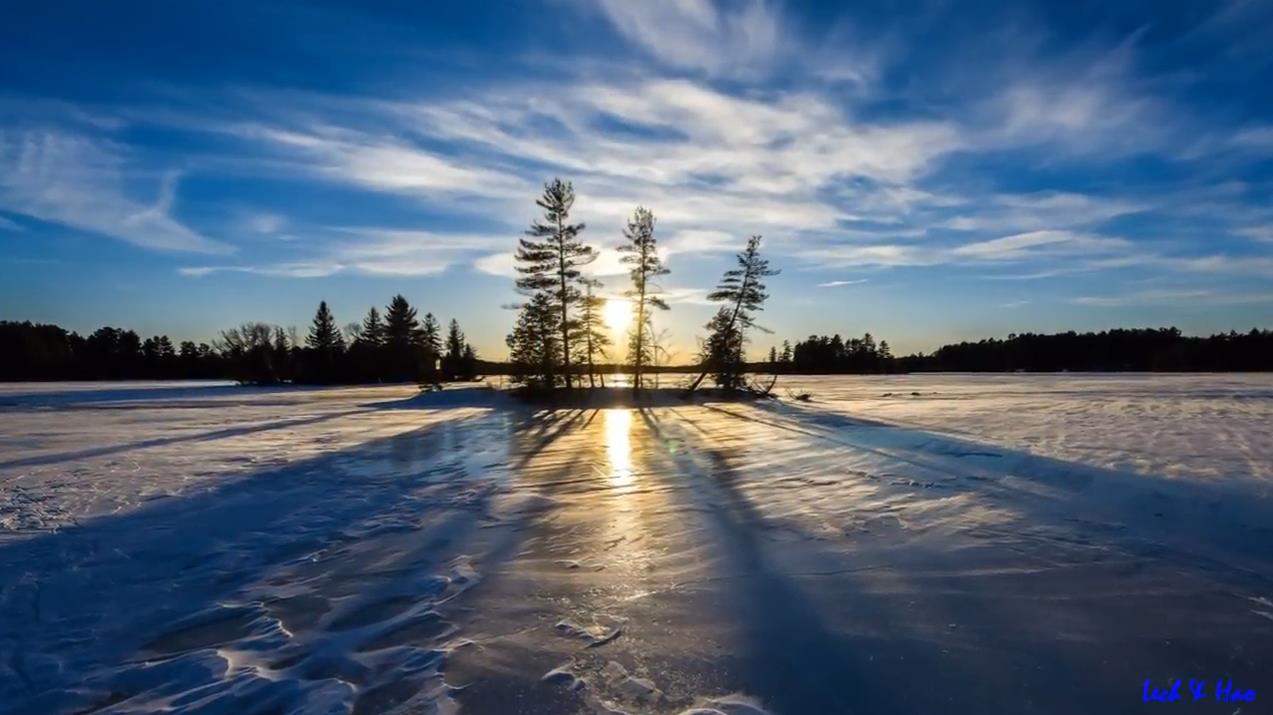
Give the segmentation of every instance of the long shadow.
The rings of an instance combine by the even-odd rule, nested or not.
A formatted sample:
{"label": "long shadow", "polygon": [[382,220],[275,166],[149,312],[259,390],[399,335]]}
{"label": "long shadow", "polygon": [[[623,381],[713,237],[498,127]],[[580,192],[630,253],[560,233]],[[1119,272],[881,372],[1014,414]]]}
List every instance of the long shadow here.
{"label": "long shadow", "polygon": [[[939,499],[953,492],[970,492],[985,500],[998,501],[1021,513],[1022,520],[1064,520],[1105,518],[1128,528],[1121,545],[1134,550],[1136,537],[1151,540],[1138,546],[1156,552],[1158,541],[1169,543],[1207,568],[1244,581],[1273,587],[1273,485],[1246,480],[1220,481],[1172,479],[1150,474],[1131,473],[1043,456],[891,423],[766,402],[758,404],[761,413],[784,419],[770,421],[724,407],[707,405],[705,409],[799,434],[817,440],[912,465],[940,478],[927,493],[916,493],[916,499]],[[1232,563],[1235,556],[1244,560],[1241,564]]]}
{"label": "long shadow", "polygon": [[10,630],[0,636],[0,642],[9,641],[9,659],[0,666],[0,690],[0,700],[15,708],[12,712],[59,712],[73,696],[69,688],[82,681],[86,670],[119,662],[161,629],[186,616],[208,608],[287,562],[350,537],[361,523],[391,511],[421,487],[455,480],[465,469],[466,455],[420,463],[416,469],[364,473],[349,466],[361,459],[388,459],[405,442],[424,447],[415,453],[436,457],[452,429],[502,429],[497,419],[447,421],[333,453],[233,479],[207,491],[157,500],[124,513],[98,517],[76,526],[0,546],[0,609]]}
{"label": "long shadow", "polygon": [[[725,598],[738,639],[738,652],[726,657],[739,685],[749,694],[758,696],[768,709],[781,713],[904,712],[894,698],[894,691],[871,676],[866,655],[854,642],[837,633],[821,616],[821,607],[806,596],[774,560],[761,539],[771,524],[740,491],[737,471],[729,456],[697,439],[684,441],[709,459],[705,469],[683,450],[670,456],[682,474],[703,474],[705,478],[689,490],[692,499],[711,516],[715,548],[722,558],[722,574],[733,583]],[[665,430],[647,410],[640,411],[643,420],[657,438],[667,439]]]}
{"label": "long shadow", "polygon": [[[1085,683],[1089,686],[1051,695],[1052,705],[1037,700],[1033,709],[1050,712],[1072,706],[1088,712],[1137,710],[1131,698],[1119,705],[1123,683],[1136,681],[1134,662],[1101,667],[1091,652],[1063,639],[1027,648],[1009,635],[1051,613],[1044,602],[1005,602],[990,594],[938,592],[922,598],[922,611],[911,611],[880,596],[854,592],[858,576],[847,570],[832,581],[819,581],[822,598],[815,601],[800,586],[814,582],[800,578],[784,560],[794,554],[768,542],[767,535],[777,523],[798,533],[800,525],[763,514],[740,488],[738,456],[712,447],[718,435],[687,418],[682,420],[702,438],[682,441],[692,449],[672,456],[682,473],[707,475],[688,494],[712,519],[722,576],[729,579],[724,601],[732,610],[741,650],[726,661],[739,669],[739,684],[777,712],[930,712],[960,703],[987,712],[1015,706],[1019,694],[1044,695],[1059,682]],[[939,654],[932,631],[918,630],[916,639],[904,618],[922,614],[929,623],[972,622],[990,630],[973,642],[986,649],[966,660]],[[1223,581],[1268,585],[1267,572],[1237,572],[1204,560],[1205,576]],[[1146,668],[1170,659],[1149,647],[1115,642],[1104,644]],[[951,440],[938,435],[917,435],[914,448],[925,463],[933,453],[952,458]],[[875,630],[895,634],[884,639],[844,633],[823,616],[836,607],[841,622],[870,623]],[[799,543],[799,553],[814,564],[850,560],[852,551],[826,557],[806,533]],[[1074,606],[1067,608],[1068,617],[1091,618],[1096,626],[1119,616]],[[953,452],[996,461],[984,447],[958,441]],[[1217,638],[1192,644],[1213,660],[1227,645]],[[1246,639],[1253,653],[1263,652],[1269,641],[1254,633]],[[655,435],[664,435],[658,420],[643,411],[642,417]],[[1081,465],[1048,464],[1058,478]],[[1119,538],[1116,548],[1135,553],[1142,545]],[[1029,672],[1004,671],[1003,665],[1017,666],[1024,657],[1030,666]],[[834,418],[829,421],[841,429],[862,423]],[[900,447],[889,438],[884,451],[896,458]],[[855,449],[871,439],[854,433]],[[986,613],[986,603],[998,603],[1003,610]],[[1023,525],[1034,525],[1028,512],[1020,516]],[[706,467],[695,460],[694,451],[706,457]],[[906,566],[890,567],[905,579]],[[901,592],[920,593],[912,583]],[[1144,624],[1142,633],[1153,633],[1153,624]],[[982,482],[974,480],[969,489],[981,488]],[[788,425],[803,433],[803,425]],[[924,569],[924,559],[912,563]]]}
{"label": "long shadow", "polygon": [[315,424],[369,411],[363,408],[316,416],[271,422],[263,424],[228,428],[186,435],[157,438],[135,442],[18,459],[0,462],[0,469],[42,466],[127,452],[135,450],[185,443],[198,443],[280,429]]}
{"label": "long shadow", "polygon": [[241,396],[250,397],[265,395],[298,394],[332,388],[320,386],[285,385],[271,386],[242,386],[228,383],[192,386],[179,384],[140,386],[123,386],[89,383],[80,383],[89,389],[37,390],[41,383],[31,383],[32,391],[24,393],[20,392],[0,393],[0,407],[38,408],[51,407],[69,407],[119,402]]}

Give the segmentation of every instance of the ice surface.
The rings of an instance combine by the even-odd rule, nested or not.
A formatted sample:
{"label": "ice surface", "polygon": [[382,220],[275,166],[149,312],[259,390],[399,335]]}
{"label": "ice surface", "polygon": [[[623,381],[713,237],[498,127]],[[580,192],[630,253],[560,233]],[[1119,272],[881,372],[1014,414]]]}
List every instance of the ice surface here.
{"label": "ice surface", "polygon": [[418,397],[412,388],[268,389],[209,384],[0,385],[0,713],[580,713],[776,715],[853,712],[1156,712],[1139,699],[1144,678],[1228,678],[1263,693],[1273,650],[1273,526],[1269,501],[1273,386],[1266,376],[941,376],[791,378],[785,387],[813,392],[813,403],[691,403],[642,409],[540,410],[474,388]]}

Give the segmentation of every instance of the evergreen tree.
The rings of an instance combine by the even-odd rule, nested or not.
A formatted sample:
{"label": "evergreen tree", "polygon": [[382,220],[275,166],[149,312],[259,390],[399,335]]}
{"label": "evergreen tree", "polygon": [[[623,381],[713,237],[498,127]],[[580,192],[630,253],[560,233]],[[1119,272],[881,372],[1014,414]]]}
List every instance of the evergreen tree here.
{"label": "evergreen tree", "polygon": [[387,366],[386,377],[392,380],[403,380],[416,379],[420,376],[419,335],[420,328],[416,311],[402,295],[396,295],[386,310],[384,333],[384,347]]}
{"label": "evergreen tree", "polygon": [[[585,357],[585,362],[588,368],[589,386],[595,388],[596,363],[606,357],[605,348],[611,342],[606,330],[603,317],[605,299],[595,294],[592,290],[601,286],[600,281],[585,279],[581,281],[584,287],[584,295],[581,304],[581,316],[578,327],[574,335],[576,344]],[[601,383],[604,388],[604,376]]]}
{"label": "evergreen tree", "polygon": [[467,359],[472,347],[465,342],[465,337],[457,320],[452,319],[449,324],[444,347],[445,351],[442,360],[442,371],[445,379],[450,381],[465,380],[472,380],[475,376],[476,355],[472,354],[472,359]]}
{"label": "evergreen tree", "polygon": [[472,380],[477,377],[477,364],[478,358],[475,350],[471,344],[466,343],[463,351],[461,355],[461,374],[465,379]]}
{"label": "evergreen tree", "polygon": [[[732,317],[732,311],[722,306],[707,325],[709,333],[700,350],[700,358],[706,372],[710,371],[716,384],[730,391],[742,386],[744,365],[743,354],[744,341],[743,332]],[[695,389],[703,376],[701,375],[689,389]]]}
{"label": "evergreen tree", "polygon": [[274,340],[271,360],[279,380],[294,379],[291,356],[291,345],[286,331],[280,326],[275,326],[273,333]]}
{"label": "evergreen tree", "polygon": [[378,347],[384,344],[385,338],[385,327],[379,312],[375,307],[371,307],[368,312],[362,323],[361,329],[359,333],[358,340],[368,346]]}
{"label": "evergreen tree", "polygon": [[558,367],[561,363],[560,350],[560,335],[556,329],[558,317],[554,300],[549,292],[540,292],[520,307],[517,321],[506,341],[510,350],[510,362],[513,380],[532,387],[549,389],[556,386]]}
{"label": "evergreen tree", "polygon": [[321,383],[327,383],[336,381],[338,370],[338,362],[345,349],[345,342],[325,301],[321,301],[306,339],[308,350],[307,379]]}
{"label": "evergreen tree", "polygon": [[788,367],[791,365],[793,358],[792,346],[788,340],[784,340],[782,344],[782,351],[780,355],[780,360],[784,366]]}
{"label": "evergreen tree", "polygon": [[768,362],[771,370],[777,365],[778,361],[778,355],[776,346],[771,346],[768,357]]}
{"label": "evergreen tree", "polygon": [[688,389],[694,391],[710,371],[715,371],[717,385],[731,389],[740,385],[743,365],[742,354],[747,329],[759,327],[754,323],[754,313],[763,309],[763,304],[768,296],[765,290],[764,278],[778,274],[777,270],[770,269],[767,259],[761,258],[759,250],[761,236],[750,237],[743,252],[737,255],[737,267],[726,272],[715,290],[708,295],[708,300],[725,304],[707,325],[709,337],[705,344],[703,370]]}
{"label": "evergreen tree", "polygon": [[423,353],[424,363],[423,379],[430,383],[436,383],[438,379],[437,365],[442,353],[440,326],[432,312],[426,314],[420,328],[419,343]]}
{"label": "evergreen tree", "polygon": [[386,335],[386,328],[379,311],[375,307],[371,307],[358,329],[357,336],[352,342],[350,353],[353,375],[360,381],[378,382],[385,378],[382,357]]}
{"label": "evergreen tree", "polygon": [[305,343],[310,349],[320,353],[333,354],[344,348],[344,340],[325,301],[321,301],[314,318]]}
{"label": "evergreen tree", "polygon": [[554,312],[555,329],[559,337],[561,364],[567,388],[572,386],[570,345],[572,332],[577,327],[571,317],[571,309],[579,304],[582,297],[577,285],[581,277],[580,267],[596,260],[595,250],[580,241],[579,235],[585,228],[584,224],[570,224],[570,213],[575,197],[572,185],[557,178],[546,184],[542,196],[536,203],[544,212],[543,220],[534,220],[520,241],[516,256],[518,274],[517,287],[523,294],[533,298],[541,294],[547,294]]}
{"label": "evergreen tree", "polygon": [[629,273],[633,286],[624,294],[632,299],[636,310],[635,324],[629,343],[629,360],[633,366],[633,390],[638,392],[642,383],[642,368],[649,360],[651,350],[646,330],[651,321],[646,319],[654,309],[668,310],[669,305],[658,295],[662,290],[655,281],[658,277],[669,273],[658,254],[654,230],[655,218],[650,210],[638,206],[623,232],[626,242],[617,249],[624,254],[620,261],[630,266]]}

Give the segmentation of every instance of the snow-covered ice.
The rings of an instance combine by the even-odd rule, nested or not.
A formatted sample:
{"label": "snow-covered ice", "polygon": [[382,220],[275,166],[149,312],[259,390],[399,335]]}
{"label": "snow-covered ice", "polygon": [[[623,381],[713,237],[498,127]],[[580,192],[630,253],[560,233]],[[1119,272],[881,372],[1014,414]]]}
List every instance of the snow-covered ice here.
{"label": "snow-covered ice", "polygon": [[1273,650],[1273,376],[930,375],[786,379],[778,388],[813,392],[811,403],[687,403],[645,408],[539,410],[514,404],[496,391],[469,387],[425,396],[402,386],[321,389],[243,388],[218,384],[0,385],[0,713],[580,713],[776,715],[875,712],[1162,712],[1141,699],[1144,679],[1227,678],[1268,698]]}

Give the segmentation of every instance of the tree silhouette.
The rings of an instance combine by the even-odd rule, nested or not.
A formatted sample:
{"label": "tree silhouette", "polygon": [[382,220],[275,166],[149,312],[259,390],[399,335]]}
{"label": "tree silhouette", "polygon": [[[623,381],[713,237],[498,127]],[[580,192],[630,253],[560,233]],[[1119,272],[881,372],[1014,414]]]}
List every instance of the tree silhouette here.
{"label": "tree silhouette", "polygon": [[717,384],[728,389],[733,389],[741,384],[743,364],[742,355],[747,329],[756,327],[753,314],[763,309],[763,304],[768,296],[765,290],[764,278],[777,275],[779,271],[770,269],[768,261],[759,255],[761,236],[755,235],[749,239],[743,252],[737,255],[737,267],[726,272],[715,290],[707,296],[709,300],[726,304],[708,324],[709,336],[704,345],[702,371],[689,387],[689,392],[695,390],[710,371],[714,371]]}
{"label": "tree silhouette", "polygon": [[578,305],[582,297],[577,285],[581,277],[580,267],[596,260],[595,250],[579,241],[579,235],[585,228],[584,224],[570,224],[570,214],[575,198],[572,185],[558,178],[545,185],[543,193],[536,203],[545,212],[542,220],[536,219],[519,242],[516,258],[519,277],[516,284],[519,291],[530,297],[546,294],[554,311],[555,328],[560,338],[560,359],[567,389],[572,386],[570,343],[575,325],[571,318],[571,308]]}
{"label": "tree silhouette", "polygon": [[[581,317],[574,335],[575,341],[584,354],[587,367],[590,387],[595,387],[596,363],[606,357],[605,348],[611,343],[605,328],[603,317],[604,298],[594,294],[593,290],[601,285],[599,281],[583,278],[584,293],[581,305]],[[601,381],[604,388],[604,376]]]}
{"label": "tree silhouette", "polygon": [[629,273],[633,285],[624,294],[632,299],[636,309],[635,324],[629,343],[628,358],[633,366],[633,391],[639,391],[642,383],[642,368],[652,358],[647,331],[648,323],[647,316],[655,309],[667,310],[670,306],[658,295],[662,288],[655,282],[658,277],[669,273],[657,252],[657,244],[654,234],[655,217],[650,210],[638,206],[623,232],[626,242],[617,249],[622,253],[621,262],[630,266]]}
{"label": "tree silhouette", "polygon": [[281,327],[275,326],[273,330],[273,341],[271,361],[277,376],[280,381],[291,379],[295,378],[292,356],[292,346],[286,331]]}
{"label": "tree silhouette", "polygon": [[269,324],[259,323],[245,323],[238,327],[221,332],[219,340],[214,342],[214,348],[224,356],[231,374],[240,384],[274,384],[281,381],[273,363],[271,339],[274,331]]}
{"label": "tree silhouette", "polygon": [[451,381],[470,380],[474,379],[476,370],[476,356],[471,347],[466,343],[464,335],[457,320],[453,319],[449,323],[442,361],[442,371],[445,379]]}
{"label": "tree silhouette", "polygon": [[441,343],[440,324],[430,311],[425,316],[421,324],[419,336],[419,343],[423,353],[424,365],[423,378],[426,382],[434,383],[438,381],[437,365],[442,353]]}
{"label": "tree silhouette", "polygon": [[405,297],[399,294],[394,297],[386,310],[384,334],[384,343],[387,365],[387,378],[394,380],[414,380],[420,376],[419,335],[420,328],[416,310],[409,303]]}
{"label": "tree silhouette", "polygon": [[361,329],[358,338],[358,340],[366,345],[376,347],[383,345],[385,338],[385,326],[381,319],[379,311],[373,306],[369,310],[361,325]]}
{"label": "tree silhouette", "polygon": [[338,362],[345,350],[345,342],[325,301],[321,301],[306,339],[306,344],[308,349],[307,370],[309,380],[322,383],[336,382],[338,370]]}
{"label": "tree silhouette", "polygon": [[516,382],[524,383],[533,388],[550,389],[555,386],[557,365],[561,364],[559,334],[556,329],[557,312],[551,295],[545,291],[536,294],[520,308],[515,326],[506,341],[510,350],[511,378]]}

